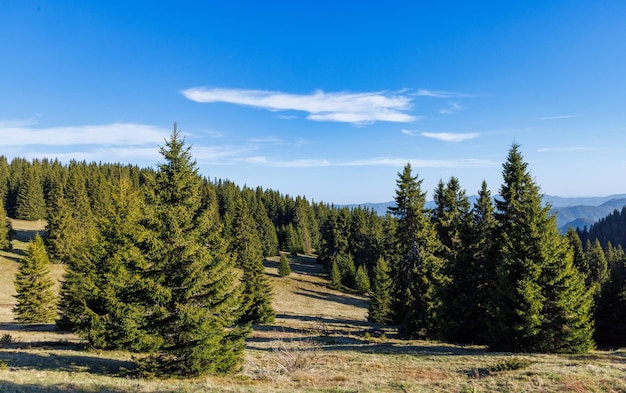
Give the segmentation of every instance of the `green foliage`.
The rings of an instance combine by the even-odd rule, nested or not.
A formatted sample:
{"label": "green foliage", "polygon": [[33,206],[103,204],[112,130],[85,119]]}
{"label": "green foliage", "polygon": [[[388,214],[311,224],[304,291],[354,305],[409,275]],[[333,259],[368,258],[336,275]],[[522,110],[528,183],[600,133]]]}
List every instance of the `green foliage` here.
{"label": "green foliage", "polygon": [[511,371],[518,370],[526,368],[533,363],[528,359],[516,357],[510,357],[488,368],[489,372],[496,372]]}
{"label": "green foliage", "polygon": [[370,289],[370,282],[368,274],[365,267],[361,264],[356,270],[354,281],[355,281],[355,288],[359,293],[363,294],[367,294]]}
{"label": "green foliage", "polygon": [[242,198],[238,205],[233,225],[235,235],[233,249],[236,257],[237,265],[243,269],[242,283],[244,287],[243,292],[243,315],[238,320],[243,323],[271,323],[276,315],[272,307],[272,291],[265,273],[263,262],[263,253],[258,234],[256,225],[251,214],[246,200]]}
{"label": "green foliage", "polygon": [[586,254],[587,264],[589,272],[587,276],[587,282],[589,286],[594,286],[598,288],[605,282],[608,277],[608,264],[606,258],[605,253],[599,240],[597,239],[592,243],[587,240],[586,249]]}
{"label": "green foliage", "polygon": [[336,259],[333,259],[330,270],[330,287],[333,289],[338,290],[342,288],[342,277],[340,269]]}
{"label": "green foliage", "polygon": [[513,145],[503,168],[504,182],[500,190],[501,200],[496,201],[498,209],[497,217],[500,228],[498,257],[496,269],[495,289],[490,307],[490,346],[493,350],[508,351],[573,352],[584,352],[593,347],[592,334],[593,330],[590,318],[592,295],[584,285],[584,276],[574,267],[573,257],[568,244],[556,227],[555,218],[549,215],[549,206],[542,207],[539,189],[528,172],[517,145]]}
{"label": "green foliage", "polygon": [[281,277],[285,277],[290,275],[291,273],[291,268],[288,259],[284,253],[281,253],[280,258],[278,272]]}
{"label": "green foliage", "polygon": [[20,263],[15,280],[16,297],[17,302],[14,308],[15,319],[19,322],[26,323],[44,323],[53,321],[56,315],[56,301],[53,289],[54,284],[50,276],[49,261],[43,240],[37,233],[34,239],[29,242],[29,246],[25,257]]}
{"label": "green foliage", "polygon": [[46,207],[42,185],[40,177],[36,172],[35,165],[26,170],[26,175],[19,187],[17,194],[15,213],[15,218],[26,220],[33,220],[44,219],[46,216]]}
{"label": "green foliage", "polygon": [[354,260],[351,254],[340,254],[335,257],[339,271],[341,275],[341,284],[346,287],[351,288],[356,288],[355,278],[356,274],[356,269],[355,265]]}
{"label": "green foliage", "polygon": [[597,301],[597,306],[595,312],[595,339],[598,345],[608,346],[617,348],[626,346],[626,312],[626,259],[622,259],[611,263],[609,279],[603,285]]}
{"label": "green foliage", "polygon": [[113,191],[110,202],[106,204],[106,210],[98,221],[99,233],[98,242],[88,250],[88,263],[78,263],[74,261],[68,265],[63,291],[61,325],[65,324],[81,336],[88,340],[92,347],[107,349],[116,349],[121,348],[136,351],[150,351],[158,348],[163,340],[148,327],[148,295],[152,289],[152,281],[145,273],[148,265],[147,258],[141,247],[148,234],[140,223],[146,213],[145,206],[138,190],[134,189],[129,178],[123,175],[111,188]]}
{"label": "green foliage", "polygon": [[206,207],[202,202],[201,181],[190,153],[175,126],[172,136],[160,150],[165,162],[161,163],[155,179],[153,191],[147,200],[153,208],[147,220],[147,227],[150,231],[147,274],[153,281],[152,290],[146,295],[150,301],[150,323],[164,340],[163,345],[151,358],[164,374],[191,375],[200,375],[229,372],[237,369],[242,360],[244,341],[248,329],[235,327],[241,301],[241,289],[235,287],[233,259],[227,254],[227,245],[222,235],[222,229],[216,197],[209,198],[210,204]]}
{"label": "green foliage", "polygon": [[447,280],[443,270],[445,261],[438,255],[443,247],[430,220],[430,213],[425,207],[426,193],[421,190],[422,181],[412,175],[411,166],[407,164],[397,180],[395,206],[389,208],[390,212],[398,218],[396,237],[397,262],[393,269],[393,302],[394,322],[398,324],[400,333],[407,337],[437,337],[439,328],[437,318],[441,303],[440,290]]}
{"label": "green foliage", "polygon": [[380,257],[373,269],[370,292],[370,298],[368,312],[368,319],[370,322],[383,323],[389,323],[391,320],[391,288],[392,284],[389,267],[387,263],[383,257]]}
{"label": "green foliage", "polygon": [[458,179],[452,176],[446,185],[441,180],[434,194],[436,205],[432,213],[433,223],[443,246],[439,253],[440,257],[445,260],[444,273],[452,279],[447,281],[440,291],[442,304],[438,317],[442,336],[455,342],[477,342],[477,334],[476,327],[481,323],[476,319],[480,317],[479,289],[480,275],[484,273],[476,265],[476,261],[473,257],[470,243],[473,239],[472,215],[470,209],[470,204],[464,190],[461,189]]}
{"label": "green foliage", "polygon": [[11,240],[12,230],[10,222],[7,216],[6,211],[3,204],[0,199],[0,249],[9,249],[12,247]]}

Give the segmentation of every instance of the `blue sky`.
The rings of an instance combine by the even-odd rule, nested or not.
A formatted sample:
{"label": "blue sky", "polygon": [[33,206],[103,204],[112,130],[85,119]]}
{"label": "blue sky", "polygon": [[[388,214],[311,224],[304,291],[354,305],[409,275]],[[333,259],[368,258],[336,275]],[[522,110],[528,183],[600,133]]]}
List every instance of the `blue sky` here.
{"label": "blue sky", "polygon": [[475,194],[484,179],[495,194],[501,185],[501,166],[512,143],[518,143],[543,193],[564,196],[596,196],[626,192],[626,5],[624,1],[379,1],[228,1],[167,2],[151,1],[0,1],[0,153],[8,157],[75,159],[154,166],[160,159],[158,149],[177,121],[203,175],[333,203],[383,202],[393,199],[398,171],[409,161],[430,195],[439,180],[457,176],[468,194]]}

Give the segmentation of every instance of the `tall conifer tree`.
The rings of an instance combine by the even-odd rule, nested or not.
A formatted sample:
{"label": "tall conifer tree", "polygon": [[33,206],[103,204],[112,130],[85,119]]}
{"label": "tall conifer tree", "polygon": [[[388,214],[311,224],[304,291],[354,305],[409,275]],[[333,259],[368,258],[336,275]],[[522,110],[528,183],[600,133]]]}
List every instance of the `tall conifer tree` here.
{"label": "tall conifer tree", "polygon": [[549,215],[549,206],[542,207],[539,189],[533,180],[519,150],[519,145],[514,143],[503,166],[504,182],[500,190],[501,200],[496,201],[498,211],[496,215],[500,228],[498,263],[496,267],[496,285],[490,311],[492,318],[490,333],[490,345],[493,350],[530,351],[584,352],[592,347],[592,324],[590,318],[591,294],[585,287],[582,275],[573,265],[573,257],[564,239],[556,227],[555,217]]}
{"label": "tall conifer tree", "polygon": [[56,315],[56,297],[53,290],[54,283],[50,275],[49,260],[43,240],[37,232],[34,239],[30,241],[26,254],[23,260],[21,261],[15,281],[16,296],[17,302],[14,310],[15,318],[18,322],[33,323],[44,323],[53,321]]}
{"label": "tall conifer tree", "polygon": [[446,262],[445,271],[450,280],[441,292],[442,302],[442,309],[440,313],[441,328],[443,336],[456,342],[475,342],[475,330],[467,328],[475,325],[477,292],[478,291],[476,275],[481,273],[472,266],[471,254],[469,248],[472,225],[469,201],[457,178],[451,177],[447,184],[440,181],[434,195],[436,205],[433,211],[433,222],[443,246],[440,255]]}
{"label": "tall conifer tree", "polygon": [[441,305],[440,290],[446,279],[443,271],[444,260],[438,256],[442,246],[430,219],[430,211],[425,208],[426,194],[421,188],[422,181],[412,174],[411,166],[407,163],[397,181],[395,205],[388,210],[398,218],[396,237],[399,262],[393,267],[394,289],[394,300],[393,304],[394,320],[399,326],[400,333],[408,337],[435,337],[439,334],[438,330],[437,315]]}
{"label": "tall conifer tree", "polygon": [[149,295],[152,303],[152,326],[163,336],[164,342],[158,353],[151,358],[159,372],[168,374],[193,375],[230,372],[237,368],[242,360],[246,330],[234,326],[241,305],[240,290],[235,288],[234,266],[223,237],[216,196],[208,196],[209,206],[202,205],[201,179],[197,172],[196,164],[175,125],[171,137],[160,150],[165,161],[159,165],[153,191],[148,200],[154,211],[149,215],[148,227],[152,233],[148,260],[150,264],[149,275],[154,284]]}
{"label": "tall conifer tree", "polygon": [[240,198],[233,225],[234,239],[233,249],[238,266],[243,269],[242,285],[244,286],[243,293],[243,314],[239,320],[243,323],[271,323],[274,319],[275,313],[271,304],[272,297],[271,288],[265,273],[263,262],[263,253],[256,226],[245,198]]}

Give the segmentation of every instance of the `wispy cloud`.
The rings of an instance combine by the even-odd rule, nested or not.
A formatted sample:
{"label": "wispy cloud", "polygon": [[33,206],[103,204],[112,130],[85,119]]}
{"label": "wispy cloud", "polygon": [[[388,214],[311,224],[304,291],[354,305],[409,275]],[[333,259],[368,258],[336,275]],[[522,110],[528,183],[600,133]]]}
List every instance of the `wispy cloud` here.
{"label": "wispy cloud", "polygon": [[411,136],[416,136],[418,135],[418,131],[417,130],[403,129],[402,128],[401,132],[406,135]]}
{"label": "wispy cloud", "polygon": [[597,148],[589,147],[550,147],[546,148],[542,148],[537,151],[541,153],[552,152],[571,152],[590,151],[597,150]]}
{"label": "wispy cloud", "polygon": [[420,96],[432,97],[437,98],[445,98],[466,97],[472,97],[472,95],[463,93],[444,91],[438,91],[422,89],[418,89],[415,95]]}
{"label": "wispy cloud", "polygon": [[164,139],[169,135],[170,131],[155,126],[132,123],[117,123],[102,125],[89,125],[62,127],[37,128],[27,124],[17,124],[13,125],[0,122],[0,138],[4,146],[20,146],[35,145],[58,146],[83,145],[99,145],[120,146],[154,144],[163,143]]}
{"label": "wispy cloud", "polygon": [[425,137],[436,139],[447,142],[459,142],[478,138],[481,135],[478,133],[448,133],[444,132],[438,133],[426,132],[422,132],[421,135]]}
{"label": "wispy cloud", "polygon": [[187,98],[198,103],[215,103],[219,102],[249,106],[275,111],[293,110],[307,112],[307,119],[315,121],[325,121],[342,122],[362,125],[369,124],[379,121],[394,122],[414,122],[418,117],[407,113],[411,108],[412,97],[403,93],[377,92],[353,93],[348,92],[326,93],[320,90],[316,91],[312,94],[299,95],[273,91],[239,89],[195,87],[180,92]]}
{"label": "wispy cloud", "polygon": [[453,114],[458,112],[464,109],[461,105],[455,102],[448,102],[448,107],[440,109],[439,112],[441,114]]}
{"label": "wispy cloud", "polygon": [[420,168],[481,168],[497,166],[501,164],[489,160],[473,159],[449,160],[434,160],[410,158],[371,158],[373,159],[359,160],[338,164],[340,166],[385,166],[402,167],[409,161],[413,167]]}
{"label": "wispy cloud", "polygon": [[414,168],[483,168],[498,167],[500,163],[487,160],[475,159],[445,160],[434,160],[411,158],[394,158],[384,157],[359,160],[345,161],[333,161],[328,159],[320,158],[285,160],[273,160],[263,156],[250,156],[246,157],[222,157],[218,159],[210,162],[214,164],[229,165],[239,165],[243,164],[279,168],[306,168],[329,167],[402,167],[409,161]]}
{"label": "wispy cloud", "polygon": [[580,115],[559,115],[555,116],[551,116],[541,117],[541,120],[549,120],[566,119],[580,117]]}

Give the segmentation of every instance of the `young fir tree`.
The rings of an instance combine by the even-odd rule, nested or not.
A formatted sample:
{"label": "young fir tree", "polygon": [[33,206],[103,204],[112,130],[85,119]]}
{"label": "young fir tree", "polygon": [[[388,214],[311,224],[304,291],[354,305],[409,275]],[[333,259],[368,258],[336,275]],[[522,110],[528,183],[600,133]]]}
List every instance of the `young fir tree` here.
{"label": "young fir tree", "polygon": [[266,275],[263,263],[263,253],[256,226],[245,198],[241,198],[238,205],[233,225],[234,233],[233,248],[238,266],[243,270],[242,282],[244,287],[243,292],[243,315],[238,320],[242,323],[269,323],[273,322],[275,315],[272,305],[272,291]]}
{"label": "young fir tree", "polygon": [[4,250],[12,248],[11,240],[12,228],[4,207],[4,201],[0,198],[0,249],[4,249]]}
{"label": "young fir tree", "polygon": [[389,323],[391,320],[391,288],[392,284],[389,267],[384,258],[380,256],[373,270],[370,291],[368,314],[368,321],[378,323]]}
{"label": "young fir tree", "polygon": [[355,289],[361,294],[365,295],[369,292],[370,288],[370,282],[368,274],[366,269],[364,265],[360,265],[356,270],[355,277]]}
{"label": "young fir tree", "polygon": [[49,260],[43,240],[37,232],[34,239],[29,242],[29,246],[27,250],[26,255],[20,264],[15,281],[16,296],[17,302],[14,308],[15,319],[19,322],[26,323],[45,323],[53,321],[56,315],[56,297],[53,288],[54,284],[50,275]]}
{"label": "young fir tree", "polygon": [[290,264],[285,254],[281,252],[280,258],[278,272],[281,277],[285,277],[290,275],[291,273],[291,269]]}
{"label": "young fir tree", "polygon": [[444,274],[444,260],[438,256],[442,246],[430,219],[430,212],[425,207],[426,193],[421,190],[422,181],[412,174],[411,167],[408,163],[399,175],[394,206],[389,208],[390,212],[398,218],[396,234],[396,249],[398,253],[398,263],[393,268],[394,289],[393,294],[393,302],[394,322],[398,324],[400,334],[409,337],[436,337],[439,332],[437,317],[441,303],[440,290],[447,280]]}
{"label": "young fir tree", "polygon": [[149,237],[150,247],[148,254],[148,276],[153,283],[150,293],[145,295],[151,300],[149,325],[159,333],[164,341],[161,349],[142,365],[164,374],[193,375],[204,375],[208,373],[222,373],[234,371],[242,361],[244,342],[248,329],[237,328],[235,324],[241,304],[241,289],[236,287],[233,260],[227,252],[227,245],[223,237],[216,198],[211,196],[209,206],[202,205],[201,179],[197,172],[196,165],[175,124],[171,137],[160,150],[165,162],[159,164],[152,192],[149,196],[148,203],[151,207],[147,222],[148,228],[152,233]]}
{"label": "young fir tree", "polygon": [[500,226],[498,265],[496,271],[495,288],[491,305],[490,347],[495,350],[515,351],[568,352],[585,352],[593,346],[592,336],[593,330],[590,318],[591,294],[585,287],[582,275],[574,266],[572,255],[565,240],[556,227],[555,217],[549,215],[549,206],[542,207],[540,190],[533,180],[519,151],[519,145],[514,144],[510,150],[503,171],[504,182],[500,190],[501,200],[496,201],[498,211],[496,215]]}
{"label": "young fir tree", "polygon": [[333,258],[330,269],[330,288],[337,290],[340,290],[342,287],[342,275],[337,262],[336,258]]}

